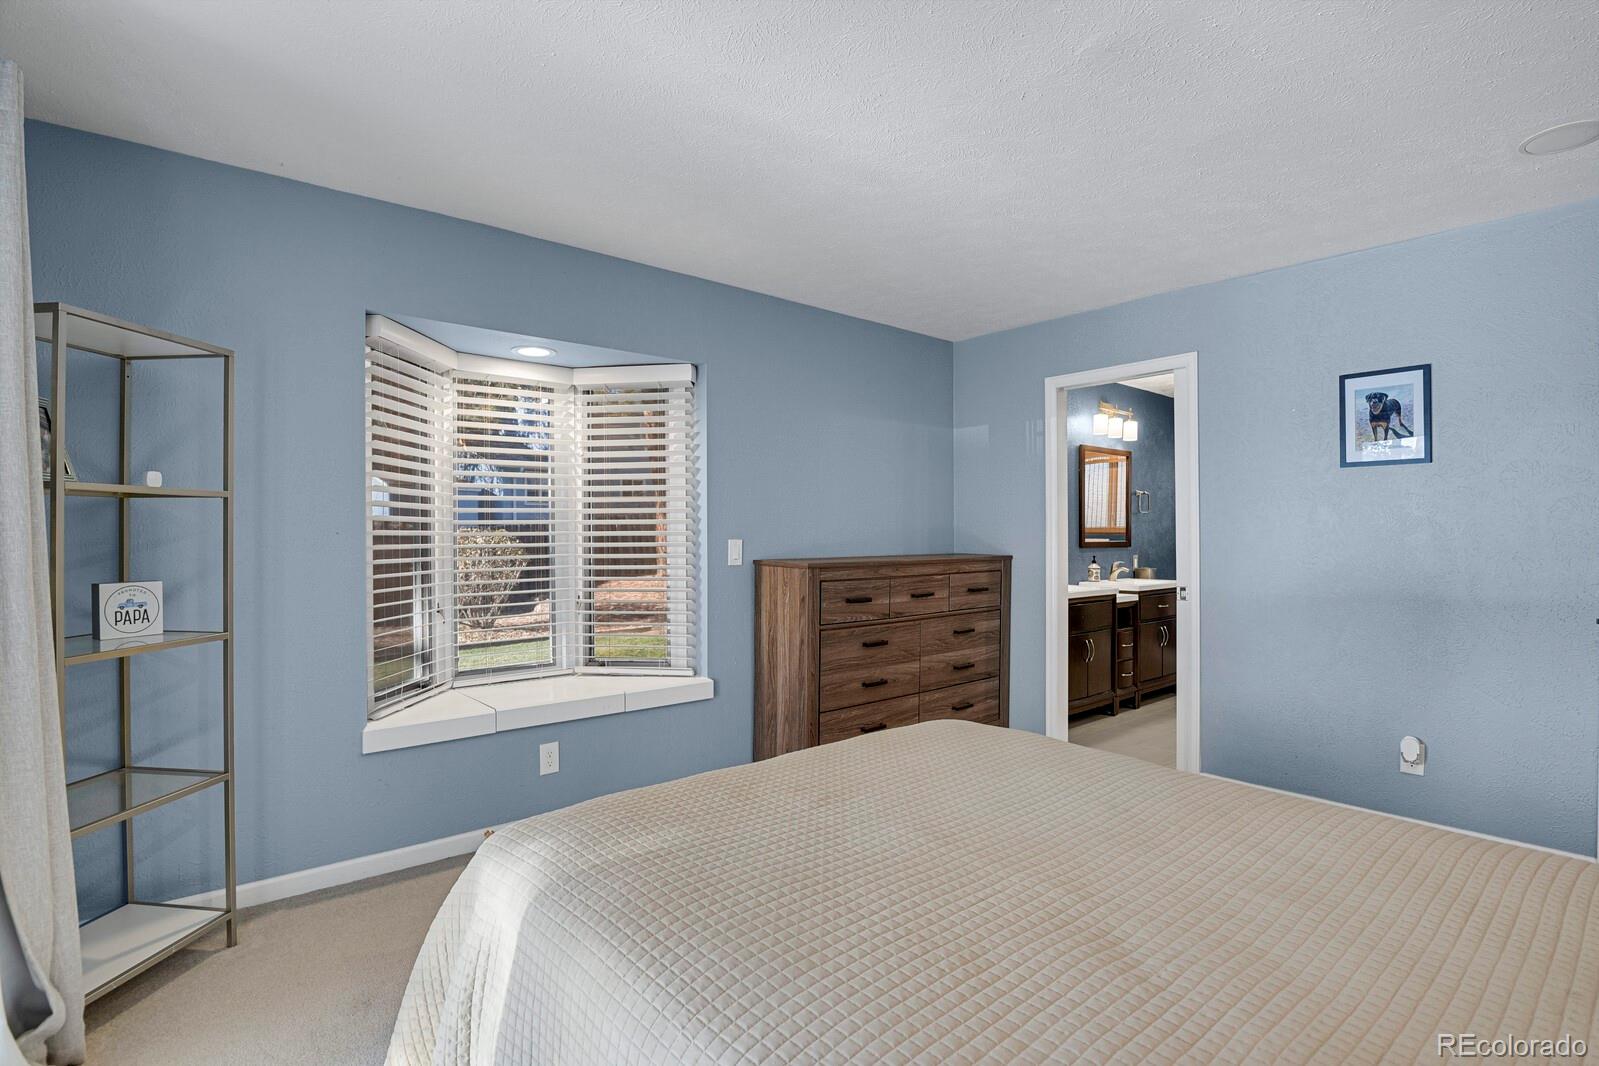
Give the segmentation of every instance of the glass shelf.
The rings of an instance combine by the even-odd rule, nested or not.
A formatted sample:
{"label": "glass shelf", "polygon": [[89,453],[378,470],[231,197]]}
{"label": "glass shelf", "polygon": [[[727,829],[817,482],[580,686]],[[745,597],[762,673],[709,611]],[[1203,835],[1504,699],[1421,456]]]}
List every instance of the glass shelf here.
{"label": "glass shelf", "polygon": [[[227,490],[135,485],[70,481],[66,482],[68,496],[110,497],[117,498],[226,498],[229,494]],[[52,487],[52,482],[47,480],[44,485],[47,491]]]}
{"label": "glass shelf", "polygon": [[67,791],[71,835],[75,837],[88,834],[189,795],[226,780],[226,772],[199,770],[132,767],[109,771],[68,784]]}
{"label": "glass shelf", "polygon": [[169,648],[189,646],[227,639],[231,634],[221,631],[193,631],[171,630],[159,635],[148,637],[127,637],[108,640],[97,640],[90,635],[69,636],[65,642],[65,660],[68,665],[121,658],[137,654]]}
{"label": "glass shelf", "polygon": [[92,1000],[129,977],[141,972],[220,925],[230,914],[224,909],[137,902],[122,906],[79,927],[85,996]]}

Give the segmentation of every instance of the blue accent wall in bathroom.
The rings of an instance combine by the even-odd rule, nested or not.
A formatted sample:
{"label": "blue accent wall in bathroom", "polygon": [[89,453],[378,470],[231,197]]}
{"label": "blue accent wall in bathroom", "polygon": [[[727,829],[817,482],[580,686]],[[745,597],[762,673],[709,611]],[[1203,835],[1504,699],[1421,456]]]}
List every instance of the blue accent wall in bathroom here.
{"label": "blue accent wall in bathroom", "polygon": [[[1048,376],[1193,351],[1198,352],[1202,736],[1202,768],[1245,780],[1591,855],[1595,850],[1599,720],[1599,416],[1599,200],[1149,298],[956,343],[956,548],[1014,554],[1012,723],[1043,731],[1044,495],[1042,381]],[[1339,467],[1338,375],[1418,363],[1432,363],[1434,463],[1386,468]],[[1429,745],[1425,777],[1398,773],[1398,742],[1410,733]]]}
{"label": "blue accent wall in bathroom", "polygon": [[[1066,453],[1062,458],[1067,475],[1066,503],[1070,522],[1068,565],[1070,582],[1085,581],[1090,560],[1097,557],[1104,577],[1109,577],[1112,563],[1119,560],[1131,566],[1134,554],[1138,556],[1140,565],[1155,568],[1157,578],[1174,578],[1176,561],[1174,432],[1173,399],[1118,383],[1105,386],[1068,390],[1066,407],[1067,425]],[[1147,492],[1149,513],[1132,515],[1132,546],[1128,548],[1078,548],[1078,446],[1084,444],[1130,451],[1133,489]],[[1101,401],[1135,413],[1139,429],[1137,441],[1124,442],[1092,433],[1092,419]]]}
{"label": "blue accent wall in bathroom", "polygon": [[[33,121],[25,127],[36,298],[62,300],[238,350],[237,717],[239,878],[249,881],[459,833],[615,791],[749,760],[752,752],[753,566],[726,567],[723,541],[743,537],[747,557],[948,551],[951,540],[951,346],[948,342],[510,232]],[[360,754],[365,708],[362,361],[365,313],[372,310],[578,342],[698,364],[707,443],[703,579],[707,667],[718,688],[714,700],[373,755]],[[168,581],[169,625],[215,623],[216,514],[201,504],[134,503],[138,577]],[[193,730],[214,746],[216,647],[141,656],[135,662],[137,756],[164,761],[206,757],[181,741]],[[142,436],[136,468],[163,467],[169,484],[217,476],[215,450],[188,447],[213,428],[214,396],[173,367],[136,386]],[[200,794],[141,818],[137,841],[142,894],[157,899],[206,887],[219,867],[217,804]],[[75,772],[85,773],[116,757],[115,730],[102,702],[72,701],[70,754]],[[83,625],[88,582],[115,576],[111,542],[86,537],[71,559],[75,625]],[[69,417],[79,466],[104,469],[107,438],[95,435],[115,414],[86,398]],[[84,839],[85,886],[116,886],[114,831]],[[74,667],[74,695],[114,692],[115,667]],[[114,383],[94,389],[94,356],[82,356],[70,390],[114,396]],[[76,529],[104,523],[115,503],[74,501]],[[536,746],[553,739],[562,745],[560,774],[537,776]],[[202,845],[176,828],[188,818],[210,819],[211,838]],[[85,898],[86,917],[118,900]]]}

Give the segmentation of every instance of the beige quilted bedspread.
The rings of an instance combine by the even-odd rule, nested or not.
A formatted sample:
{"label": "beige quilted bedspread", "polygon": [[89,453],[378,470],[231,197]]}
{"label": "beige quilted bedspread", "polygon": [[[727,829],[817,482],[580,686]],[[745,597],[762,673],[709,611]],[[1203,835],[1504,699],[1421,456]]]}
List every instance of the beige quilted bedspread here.
{"label": "beige quilted bedspread", "polygon": [[1595,1039],[1599,1021],[1599,866],[1169,769],[1020,732],[937,721],[599,799],[518,823],[486,841],[439,912],[415,966],[390,1048],[389,1064],[868,1062],[1439,1062],[1437,1033]]}

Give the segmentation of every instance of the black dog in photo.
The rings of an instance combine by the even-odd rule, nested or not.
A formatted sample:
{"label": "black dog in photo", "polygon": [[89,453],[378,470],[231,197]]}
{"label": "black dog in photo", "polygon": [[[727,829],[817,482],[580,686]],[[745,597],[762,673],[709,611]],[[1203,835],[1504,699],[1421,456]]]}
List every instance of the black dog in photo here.
{"label": "black dog in photo", "polygon": [[1369,421],[1374,440],[1400,439],[1415,436],[1412,430],[1403,422],[1401,401],[1383,392],[1372,392],[1365,396],[1369,410]]}

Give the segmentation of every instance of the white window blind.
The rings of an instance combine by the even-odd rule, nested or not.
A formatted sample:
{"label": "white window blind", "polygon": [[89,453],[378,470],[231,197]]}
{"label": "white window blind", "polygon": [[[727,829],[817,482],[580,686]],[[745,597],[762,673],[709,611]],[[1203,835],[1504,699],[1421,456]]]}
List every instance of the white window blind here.
{"label": "white window blind", "polygon": [[458,674],[483,680],[513,672],[561,668],[565,659],[557,642],[556,618],[562,605],[570,603],[574,582],[570,567],[562,562],[563,529],[570,523],[572,441],[570,389],[559,385],[457,374],[454,379],[454,626]]}
{"label": "white window blind", "polygon": [[448,682],[447,636],[451,522],[445,483],[449,445],[449,379],[438,371],[369,347],[366,351],[366,419],[371,641],[371,694],[373,706],[398,701]]}
{"label": "white window blind", "polygon": [[577,383],[582,568],[580,651],[584,665],[599,667],[646,666],[688,670],[696,659],[698,468],[693,380],[648,380],[649,368],[636,368],[636,381]]}
{"label": "white window blind", "polygon": [[698,652],[698,458],[693,367],[677,364],[573,370],[458,354],[384,320],[387,327],[368,343],[367,400],[372,613],[371,714],[381,716],[438,687],[560,673],[694,673]]}

